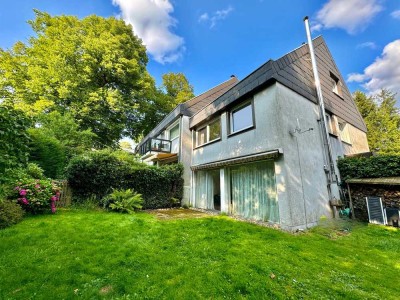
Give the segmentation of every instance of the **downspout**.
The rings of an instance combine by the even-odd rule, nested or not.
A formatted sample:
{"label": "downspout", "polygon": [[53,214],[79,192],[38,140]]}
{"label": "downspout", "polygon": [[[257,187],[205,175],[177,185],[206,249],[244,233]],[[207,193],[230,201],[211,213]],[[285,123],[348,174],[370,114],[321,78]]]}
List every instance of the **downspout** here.
{"label": "downspout", "polygon": [[304,19],[306,29],[307,37],[311,59],[312,66],[315,83],[317,94],[319,106],[320,115],[320,119],[323,129],[324,149],[326,152],[326,156],[328,159],[328,166],[324,169],[327,173],[328,188],[329,200],[332,200],[332,185],[336,176],[334,165],[334,161],[332,155],[332,149],[330,141],[329,133],[325,117],[325,108],[323,96],[319,77],[315,55],[314,51],[308,19],[307,15]]}

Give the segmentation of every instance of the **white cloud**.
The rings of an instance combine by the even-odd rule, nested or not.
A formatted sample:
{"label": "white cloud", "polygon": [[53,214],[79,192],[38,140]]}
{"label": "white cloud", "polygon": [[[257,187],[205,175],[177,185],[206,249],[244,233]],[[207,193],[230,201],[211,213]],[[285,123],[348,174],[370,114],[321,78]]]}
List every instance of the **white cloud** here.
{"label": "white cloud", "polygon": [[122,18],[128,23],[132,25],[135,34],[141,38],[146,46],[148,51],[155,60],[160,63],[170,63],[176,61],[181,57],[184,50],[184,39],[171,31],[177,24],[177,20],[170,16],[174,9],[169,0],[112,0],[113,4],[120,7]]}
{"label": "white cloud", "polygon": [[380,0],[329,0],[317,13],[317,19],[321,27],[329,29],[330,28],[340,28],[345,30],[350,34],[356,34],[356,33],[364,30],[372,20],[374,16],[384,9],[380,4]]}
{"label": "white cloud", "polygon": [[376,49],[377,47],[377,45],[373,42],[365,42],[360,44],[359,45],[358,43],[357,48],[363,48]]}
{"label": "white cloud", "polygon": [[393,11],[391,14],[392,17],[396,19],[400,19],[400,10],[395,10],[397,11]]}
{"label": "white cloud", "polygon": [[366,68],[362,74],[353,73],[348,75],[348,82],[361,82],[363,87],[370,93],[373,94],[377,93],[381,89],[385,88],[397,93],[398,100],[400,95],[400,67],[399,69],[400,61],[400,39],[392,42],[386,45],[380,57],[377,57],[373,63]]}
{"label": "white cloud", "polygon": [[232,6],[228,6],[227,8],[222,10],[218,10],[211,14],[205,13],[200,16],[198,20],[200,22],[208,23],[210,24],[210,28],[214,28],[217,23],[218,22],[223,20],[226,19],[229,14],[233,11],[233,7]]}

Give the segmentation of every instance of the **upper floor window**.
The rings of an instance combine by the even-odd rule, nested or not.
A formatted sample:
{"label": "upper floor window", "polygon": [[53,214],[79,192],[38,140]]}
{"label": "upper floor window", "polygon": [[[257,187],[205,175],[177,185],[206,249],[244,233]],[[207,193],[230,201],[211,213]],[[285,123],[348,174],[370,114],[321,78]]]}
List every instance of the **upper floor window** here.
{"label": "upper floor window", "polygon": [[349,131],[349,125],[344,121],[339,121],[338,124],[339,129],[340,133],[340,137],[342,141],[348,143],[348,144],[352,144],[352,143]]}
{"label": "upper floor window", "polygon": [[254,126],[253,107],[253,106],[252,102],[247,102],[247,103],[236,108],[231,111],[230,116],[230,133],[233,133],[241,131],[250,128]]}
{"label": "upper floor window", "polygon": [[178,137],[179,137],[179,123],[178,123],[172,127],[169,131],[169,139],[172,140]]}
{"label": "upper floor window", "polygon": [[332,73],[330,73],[331,82],[332,86],[332,91],[337,94],[337,95],[342,96],[342,84],[337,76],[336,76]]}
{"label": "upper floor window", "polygon": [[327,113],[325,115],[326,125],[329,133],[337,136],[337,131],[335,122],[334,117]]}
{"label": "upper floor window", "polygon": [[221,135],[221,123],[219,117],[218,119],[211,122],[205,126],[196,131],[196,146],[200,146],[207,143],[220,139]]}

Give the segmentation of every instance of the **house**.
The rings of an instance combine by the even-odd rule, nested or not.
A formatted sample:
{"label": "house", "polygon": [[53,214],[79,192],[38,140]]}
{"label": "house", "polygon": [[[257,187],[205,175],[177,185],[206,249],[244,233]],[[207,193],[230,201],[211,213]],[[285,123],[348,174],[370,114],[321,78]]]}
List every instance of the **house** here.
{"label": "house", "polygon": [[[315,84],[308,43],[303,45],[278,59],[268,61],[239,82],[234,78],[179,106],[158,125],[140,144],[140,152],[144,161],[156,163],[176,161],[183,162],[185,169],[185,193],[183,202],[199,208],[217,210],[245,218],[276,223],[283,229],[292,230],[314,226],[322,215],[332,215],[331,202],[340,197],[336,164],[337,157],[369,151],[366,135],[366,127],[360,114],[322,36],[313,39],[313,44],[325,107],[322,119]],[[179,133],[174,133],[175,127],[179,125]]]}
{"label": "house", "polygon": [[137,146],[136,151],[141,157],[142,161],[149,164],[160,165],[175,163],[181,163],[185,166],[183,175],[184,181],[184,192],[183,201],[189,203],[192,173],[190,169],[191,162],[192,148],[191,138],[192,134],[189,128],[189,119],[195,114],[206,106],[214,101],[226,92],[236,84],[238,80],[235,76],[231,76],[231,78],[215,87],[196,97],[195,97],[184,103],[180,104],[172,111],[148,134],[147,134]]}

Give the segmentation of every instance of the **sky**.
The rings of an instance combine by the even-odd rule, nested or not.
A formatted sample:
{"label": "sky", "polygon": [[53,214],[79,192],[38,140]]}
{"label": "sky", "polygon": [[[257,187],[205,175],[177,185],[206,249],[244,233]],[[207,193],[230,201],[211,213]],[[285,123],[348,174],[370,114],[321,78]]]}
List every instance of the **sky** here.
{"label": "sky", "polygon": [[196,96],[226,80],[233,74],[242,79],[268,60],[277,59],[307,41],[303,18],[309,15],[313,37],[323,36],[351,92],[360,90],[370,94],[377,93],[382,87],[398,93],[397,104],[400,108],[400,0],[394,0],[245,0],[56,0],[2,0],[0,14],[0,47],[7,50],[17,41],[27,42],[33,34],[27,21],[34,18],[33,8],[55,15],[74,15],[80,18],[93,14],[108,17],[122,18],[133,27],[134,33],[142,39],[147,48],[149,57],[148,70],[160,86],[162,75],[168,72],[183,72],[193,86]]}

